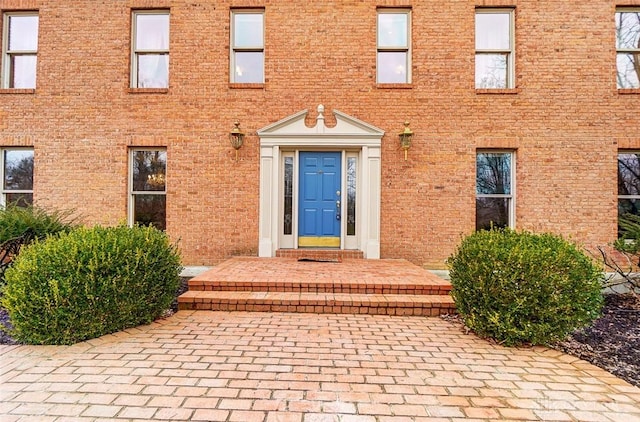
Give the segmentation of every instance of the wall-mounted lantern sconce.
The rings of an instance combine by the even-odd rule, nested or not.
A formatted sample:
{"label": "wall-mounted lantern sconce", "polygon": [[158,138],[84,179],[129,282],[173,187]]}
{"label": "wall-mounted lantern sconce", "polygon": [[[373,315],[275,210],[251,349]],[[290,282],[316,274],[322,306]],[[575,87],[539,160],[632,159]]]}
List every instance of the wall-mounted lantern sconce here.
{"label": "wall-mounted lantern sconce", "polygon": [[399,133],[400,143],[401,148],[404,150],[404,156],[405,162],[407,159],[407,152],[411,145],[413,133],[409,127],[409,121],[405,121],[404,124],[405,127],[403,131]]}
{"label": "wall-mounted lantern sconce", "polygon": [[235,150],[235,154],[236,162],[238,159],[238,149],[242,147],[244,139],[245,134],[240,130],[239,125],[239,121],[234,121],[234,127],[231,131],[229,135],[230,142],[232,146]]}

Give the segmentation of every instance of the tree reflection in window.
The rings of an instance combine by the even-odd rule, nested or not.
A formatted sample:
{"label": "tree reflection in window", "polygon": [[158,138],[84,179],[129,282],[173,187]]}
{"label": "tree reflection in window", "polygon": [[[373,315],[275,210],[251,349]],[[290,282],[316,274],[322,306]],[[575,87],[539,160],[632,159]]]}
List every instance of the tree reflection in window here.
{"label": "tree reflection in window", "polygon": [[284,235],[292,235],[293,205],[293,157],[285,157],[284,168]]}
{"label": "tree reflection in window", "polygon": [[[624,153],[618,154],[618,216],[619,218],[627,214],[640,215],[640,152],[638,153]],[[620,226],[618,229],[619,237],[621,233]]]}
{"label": "tree reflection in window", "polygon": [[133,221],[138,224],[147,226],[152,225],[161,230],[166,230],[166,150],[136,150],[132,152],[132,191]]}
{"label": "tree reflection in window", "polygon": [[492,227],[508,227],[512,225],[510,220],[512,195],[511,189],[512,179],[512,153],[478,153],[476,163],[476,230],[490,229]]}
{"label": "tree reflection in window", "polygon": [[617,11],[615,16],[616,32],[617,66],[617,86],[619,89],[640,88],[640,10],[628,9]]}
{"label": "tree reflection in window", "polygon": [[357,181],[356,176],[357,172],[356,165],[356,157],[349,157],[347,160],[347,235],[352,236],[356,234],[356,189]]}
{"label": "tree reflection in window", "polygon": [[5,150],[3,156],[4,167],[3,168],[4,179],[2,188],[4,194],[5,204],[15,204],[19,206],[27,206],[33,204],[33,184],[34,162],[34,151],[31,149],[17,149],[15,150]]}

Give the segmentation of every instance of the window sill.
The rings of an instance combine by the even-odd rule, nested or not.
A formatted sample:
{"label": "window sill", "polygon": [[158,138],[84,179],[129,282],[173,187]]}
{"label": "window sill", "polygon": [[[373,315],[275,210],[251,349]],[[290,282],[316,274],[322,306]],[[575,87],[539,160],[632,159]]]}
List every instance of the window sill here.
{"label": "window sill", "polygon": [[506,95],[514,95],[519,93],[521,89],[513,88],[509,88],[505,89],[475,89],[475,93],[479,95],[489,94]]}
{"label": "window sill", "polygon": [[229,88],[232,89],[264,89],[265,87],[265,83],[235,83],[231,82],[233,83],[229,83]]}
{"label": "window sill", "polygon": [[640,88],[634,88],[630,89],[618,89],[618,94],[621,95],[640,95]]}
{"label": "window sill", "polygon": [[0,94],[35,94],[36,90],[34,89],[23,89],[7,88],[4,88],[0,89]]}
{"label": "window sill", "polygon": [[413,84],[409,83],[376,83],[376,88],[379,89],[413,89]]}
{"label": "window sill", "polygon": [[129,88],[128,91],[131,94],[166,94],[169,92],[169,88]]}

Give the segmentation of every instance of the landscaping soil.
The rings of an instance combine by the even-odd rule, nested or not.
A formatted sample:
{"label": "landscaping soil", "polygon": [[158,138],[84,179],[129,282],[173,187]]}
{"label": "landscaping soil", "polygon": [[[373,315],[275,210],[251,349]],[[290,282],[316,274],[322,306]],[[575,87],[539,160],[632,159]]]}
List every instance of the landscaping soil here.
{"label": "landscaping soil", "polygon": [[[554,348],[587,361],[599,367],[636,386],[640,387],[640,296],[630,294],[626,295],[616,295],[606,295],[602,316],[589,327],[575,332],[566,340],[553,345]],[[0,344],[15,344],[14,340],[0,329]],[[9,319],[5,310],[0,307],[0,324],[9,324]],[[182,279],[180,293],[186,289],[186,279]],[[454,321],[458,318],[449,316],[447,319]]]}
{"label": "landscaping soil", "polygon": [[554,348],[587,361],[599,367],[636,386],[640,387],[640,297],[632,294],[623,295],[613,294],[605,296],[605,303],[602,316],[590,326],[574,333],[565,341],[555,344]]}

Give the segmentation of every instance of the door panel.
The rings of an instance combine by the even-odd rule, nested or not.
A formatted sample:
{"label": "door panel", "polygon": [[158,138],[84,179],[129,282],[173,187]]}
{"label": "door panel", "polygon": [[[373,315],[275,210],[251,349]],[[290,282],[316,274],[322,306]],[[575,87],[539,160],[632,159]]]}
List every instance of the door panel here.
{"label": "door panel", "polygon": [[340,189],[341,181],[341,152],[300,152],[300,192],[299,217],[300,221],[299,228],[299,246],[339,246],[340,234],[340,216],[336,201],[341,199],[337,193]]}

